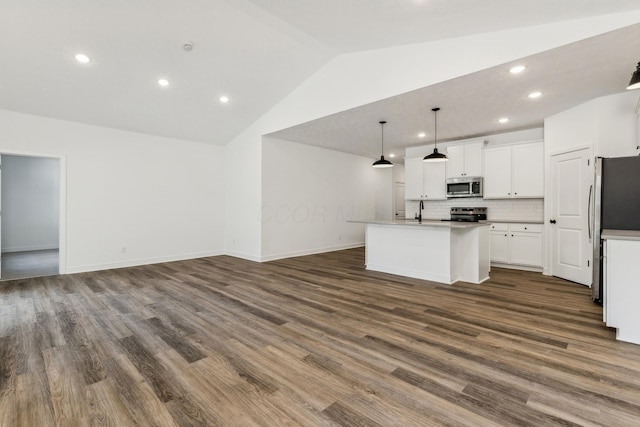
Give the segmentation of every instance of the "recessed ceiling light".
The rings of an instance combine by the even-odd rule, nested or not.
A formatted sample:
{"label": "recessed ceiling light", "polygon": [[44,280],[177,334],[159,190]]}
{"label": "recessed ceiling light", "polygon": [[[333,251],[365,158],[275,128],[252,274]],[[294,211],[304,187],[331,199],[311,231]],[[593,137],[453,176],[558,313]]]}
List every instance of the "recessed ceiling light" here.
{"label": "recessed ceiling light", "polygon": [[79,62],[85,64],[89,62],[90,62],[90,58],[86,55],[81,53],[79,53],[75,55],[75,59]]}
{"label": "recessed ceiling light", "polygon": [[418,137],[423,138],[427,135],[423,132],[422,132],[418,134]]}
{"label": "recessed ceiling light", "polygon": [[223,103],[227,103],[229,102],[229,98],[226,96],[221,96],[219,99],[220,102]]}
{"label": "recessed ceiling light", "polygon": [[392,153],[390,154],[389,155],[390,158],[394,158],[395,156],[396,155]]}
{"label": "recessed ceiling light", "polygon": [[542,95],[542,93],[538,91],[536,91],[529,94],[528,97],[533,99],[538,98]]}
{"label": "recessed ceiling light", "polygon": [[170,83],[169,82],[167,79],[163,78],[162,78],[158,80],[158,84],[162,87],[168,87]]}
{"label": "recessed ceiling light", "polygon": [[513,67],[508,71],[512,74],[518,74],[522,72],[526,69],[526,67],[522,65],[518,65]]}
{"label": "recessed ceiling light", "polygon": [[502,124],[509,122],[509,118],[505,117],[498,119],[499,124],[500,123],[504,123]]}

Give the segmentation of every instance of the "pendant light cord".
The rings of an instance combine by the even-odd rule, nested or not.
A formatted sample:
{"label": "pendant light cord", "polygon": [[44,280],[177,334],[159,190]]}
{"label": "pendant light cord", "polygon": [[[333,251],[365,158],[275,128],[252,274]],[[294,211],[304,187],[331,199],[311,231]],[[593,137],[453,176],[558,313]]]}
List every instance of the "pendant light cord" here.
{"label": "pendant light cord", "polygon": [[432,110],[434,113],[434,148],[437,148],[437,112],[441,109],[439,108],[433,108]]}
{"label": "pendant light cord", "polygon": [[384,153],[384,126],[386,123],[386,121],[382,121],[378,122],[381,124],[381,154],[383,157]]}

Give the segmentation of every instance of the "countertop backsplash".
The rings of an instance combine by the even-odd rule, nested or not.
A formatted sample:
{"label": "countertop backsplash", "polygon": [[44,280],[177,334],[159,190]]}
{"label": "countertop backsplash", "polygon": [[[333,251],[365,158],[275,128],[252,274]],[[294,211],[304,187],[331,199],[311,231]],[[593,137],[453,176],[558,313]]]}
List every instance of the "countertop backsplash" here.
{"label": "countertop backsplash", "polygon": [[[544,218],[544,199],[506,199],[502,200],[494,199],[489,200],[480,198],[459,198],[455,199],[432,201],[424,200],[424,209],[422,214],[424,219],[446,219],[450,218],[450,207],[487,207],[487,220],[496,222],[503,221],[532,222],[543,222]],[[406,218],[413,218],[418,213],[419,205],[419,201],[406,201]]]}

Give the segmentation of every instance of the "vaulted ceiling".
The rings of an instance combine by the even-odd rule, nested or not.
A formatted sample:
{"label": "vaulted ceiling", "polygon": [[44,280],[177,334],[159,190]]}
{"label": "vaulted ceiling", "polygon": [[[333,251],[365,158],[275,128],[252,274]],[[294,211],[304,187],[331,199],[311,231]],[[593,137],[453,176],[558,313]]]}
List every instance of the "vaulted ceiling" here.
{"label": "vaulted ceiling", "polygon": [[[0,108],[37,115],[181,139],[224,144],[265,113],[334,56],[345,53],[429,41],[640,9],[637,0],[429,0],[183,0],[96,1],[79,0],[2,0],[0,8]],[[375,126],[382,117],[396,124],[388,139],[397,141],[397,147],[420,143],[415,138],[416,130],[430,131],[430,106],[424,103],[425,96],[442,108],[442,138],[464,137],[494,131],[496,115],[522,111],[521,101],[509,93],[523,90],[523,83],[543,82],[557,99],[550,110],[541,103],[501,130],[533,127],[545,116],[589,97],[618,92],[620,75],[627,76],[637,60],[639,28],[631,28],[525,59],[529,72],[516,82],[504,83],[502,68],[498,67],[359,108],[283,131],[279,137],[344,150],[339,141],[369,140],[379,134]],[[375,157],[368,146],[354,145],[350,152]],[[82,65],[73,58],[78,52],[88,55],[92,61]],[[160,77],[169,80],[168,88],[157,85]],[[218,101],[222,95],[230,97],[227,104]],[[185,50],[186,43],[192,43],[193,49]]]}

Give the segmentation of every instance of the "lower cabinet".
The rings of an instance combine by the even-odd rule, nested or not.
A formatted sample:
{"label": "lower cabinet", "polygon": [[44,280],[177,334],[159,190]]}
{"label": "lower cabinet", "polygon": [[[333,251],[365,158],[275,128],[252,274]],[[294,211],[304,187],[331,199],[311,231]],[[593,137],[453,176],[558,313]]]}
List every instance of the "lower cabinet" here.
{"label": "lower cabinet", "polygon": [[542,224],[518,223],[492,223],[490,227],[490,232],[491,250],[490,259],[492,264],[502,266],[513,268],[542,269],[542,252],[543,248],[542,241]]}
{"label": "lower cabinet", "polygon": [[637,308],[640,304],[640,286],[638,286],[638,278],[640,274],[640,267],[638,261],[640,257],[640,241],[634,240],[619,240],[610,238],[605,240],[604,253],[604,304],[603,315],[607,326],[617,328],[616,339],[640,345],[640,330],[638,326],[640,322],[640,312]]}

